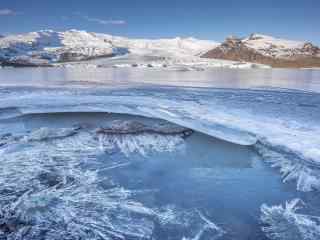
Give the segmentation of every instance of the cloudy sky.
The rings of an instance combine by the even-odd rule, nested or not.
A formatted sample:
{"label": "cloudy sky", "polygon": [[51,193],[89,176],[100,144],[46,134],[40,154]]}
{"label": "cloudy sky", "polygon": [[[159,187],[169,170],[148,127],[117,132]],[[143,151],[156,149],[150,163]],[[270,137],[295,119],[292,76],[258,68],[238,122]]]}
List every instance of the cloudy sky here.
{"label": "cloudy sky", "polygon": [[301,40],[310,40],[320,45],[320,32],[319,28],[320,20],[320,0],[271,0],[267,1],[251,0],[229,0],[225,1],[203,0],[121,0],[0,0],[0,34],[18,33],[46,29],[61,30],[76,29],[100,32],[133,37],[145,37],[152,38],[182,36],[192,36],[200,38],[221,41],[228,35],[244,36],[254,32],[274,35],[280,37]]}

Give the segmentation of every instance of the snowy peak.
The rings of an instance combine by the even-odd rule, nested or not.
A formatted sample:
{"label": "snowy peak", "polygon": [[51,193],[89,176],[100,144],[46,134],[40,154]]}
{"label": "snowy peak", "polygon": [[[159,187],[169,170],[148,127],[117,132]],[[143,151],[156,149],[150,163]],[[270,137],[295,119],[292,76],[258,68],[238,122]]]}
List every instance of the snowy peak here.
{"label": "snowy peak", "polygon": [[295,55],[314,55],[318,54],[308,50],[310,50],[317,47],[309,43],[305,42],[282,39],[260,34],[252,34],[247,38],[243,39],[242,42],[244,44],[248,47],[254,49],[260,53],[268,56],[280,58],[289,58]]}
{"label": "snowy peak", "polygon": [[303,44],[303,42],[290,40],[272,37],[272,36],[254,33],[255,34],[251,34],[248,38],[243,39],[244,42],[249,42],[259,44],[271,44],[279,47],[288,48],[298,48],[302,46]]}
{"label": "snowy peak", "polygon": [[10,35],[0,39],[0,58],[4,62],[8,64],[27,66],[37,65],[47,65],[53,62],[77,61],[106,56],[107,57],[114,56],[118,49],[114,47],[109,43],[104,41],[96,37],[92,34],[82,31],[77,31],[73,30],[65,32],[57,32],[49,30],[38,31],[25,34],[15,35]]}
{"label": "snowy peak", "polygon": [[245,61],[270,65],[274,67],[320,67],[320,49],[311,43],[307,42],[295,41],[277,38],[271,36],[260,34],[252,34],[246,38],[228,37],[222,44],[203,55],[203,57],[211,58],[224,59],[238,61]]}
{"label": "snowy peak", "polygon": [[182,38],[178,37],[170,39],[132,39],[121,37],[113,36],[105,34],[96,34],[96,36],[103,39],[108,42],[112,42],[116,46],[124,48],[128,48],[130,52],[146,54],[147,53],[153,53],[165,55],[186,55],[191,56],[198,55],[207,51],[218,45],[218,43],[211,41],[204,40],[200,40],[193,38]]}
{"label": "snowy peak", "polygon": [[14,45],[16,43],[24,44],[29,45],[27,44],[33,45],[34,48],[53,47],[59,47],[66,46],[73,47],[82,45],[91,46],[98,46],[111,47],[110,44],[103,42],[103,40],[98,38],[93,34],[83,31],[72,30],[64,32],[57,32],[50,30],[42,30],[40,31],[17,35],[10,35],[1,40],[1,47]]}

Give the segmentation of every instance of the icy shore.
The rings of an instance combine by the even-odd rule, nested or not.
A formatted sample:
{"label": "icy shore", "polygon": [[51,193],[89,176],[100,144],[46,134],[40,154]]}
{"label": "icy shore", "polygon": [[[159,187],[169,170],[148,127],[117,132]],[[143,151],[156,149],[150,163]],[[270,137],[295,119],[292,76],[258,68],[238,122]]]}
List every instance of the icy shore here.
{"label": "icy shore", "polygon": [[254,145],[259,153],[275,167],[280,168],[285,181],[296,180],[298,190],[304,191],[319,190],[320,186],[319,167],[320,156],[319,147],[320,143],[317,137],[319,131],[319,95],[305,92],[285,91],[218,90],[200,90],[202,91],[183,89],[137,89],[112,91],[108,90],[69,90],[25,89],[21,88],[14,91],[2,89],[1,93],[2,119],[9,117],[35,113],[66,112],[109,112],[131,114],[157,118],[167,120],[185,127],[208,134],[214,137],[238,144],[245,145]]}

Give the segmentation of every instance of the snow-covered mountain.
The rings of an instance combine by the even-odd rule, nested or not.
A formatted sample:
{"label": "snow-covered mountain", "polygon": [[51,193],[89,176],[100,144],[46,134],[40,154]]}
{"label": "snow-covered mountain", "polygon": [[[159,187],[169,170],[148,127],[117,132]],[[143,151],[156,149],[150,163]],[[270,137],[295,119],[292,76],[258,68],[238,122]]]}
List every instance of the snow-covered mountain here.
{"label": "snow-covered mountain", "polygon": [[118,37],[105,34],[91,33],[84,31],[71,30],[64,32],[57,32],[49,30],[44,31],[34,32],[18,35],[10,35],[0,39],[0,62],[7,64],[26,66],[38,65],[50,65],[51,63],[62,62],[80,61],[104,57],[110,57],[118,55],[122,55],[128,53],[156,55],[165,57],[172,56],[194,56],[203,54],[218,44],[212,41],[199,40],[192,38],[181,38],[153,40],[143,39],[130,39],[122,37]]}
{"label": "snow-covered mountain", "polygon": [[233,37],[229,38],[221,44],[211,41],[192,38],[150,39],[133,39],[105,34],[74,30],[59,32],[47,30],[17,35],[10,35],[0,38],[0,65],[27,66],[74,66],[80,62],[83,67],[83,61],[97,59],[94,63],[85,62],[86,66],[119,67],[141,67],[191,69],[201,70],[210,67],[225,67],[240,68],[263,67],[267,65],[275,67],[320,67],[320,49],[308,42],[301,42],[281,39],[259,34],[253,34],[246,38],[241,39]]}
{"label": "snow-covered mountain", "polygon": [[8,64],[27,65],[47,65],[53,62],[75,61],[84,60],[97,57],[109,57],[118,53],[119,49],[115,47],[110,43],[98,38],[92,34],[82,31],[78,31],[56,32],[47,30],[45,31],[34,32],[18,35],[10,35],[0,39],[0,59]]}
{"label": "snow-covered mountain", "polygon": [[316,56],[320,57],[320,52],[318,48],[311,43],[307,42],[295,41],[277,38],[265,35],[257,34],[252,34],[251,36],[242,40],[242,41],[246,47],[254,49],[258,52],[264,55],[277,58],[291,59],[292,57],[301,55],[312,56]]}
{"label": "snow-covered mountain", "polygon": [[108,42],[110,42],[114,45],[119,47],[128,49],[130,52],[139,54],[147,54],[154,53],[159,54],[176,56],[180,55],[191,56],[201,55],[210,49],[210,48],[218,46],[220,44],[213,41],[205,40],[201,40],[189,37],[190,38],[180,38],[180,37],[169,39],[131,39],[104,34],[95,34],[98,38],[103,39]]}
{"label": "snow-covered mountain", "polygon": [[260,34],[253,34],[248,37],[242,39],[234,37],[229,37],[222,44],[206,53],[201,57],[223,59],[238,61],[242,61],[260,63],[270,65],[274,67],[320,67],[320,48],[309,42],[302,42],[282,39]]}

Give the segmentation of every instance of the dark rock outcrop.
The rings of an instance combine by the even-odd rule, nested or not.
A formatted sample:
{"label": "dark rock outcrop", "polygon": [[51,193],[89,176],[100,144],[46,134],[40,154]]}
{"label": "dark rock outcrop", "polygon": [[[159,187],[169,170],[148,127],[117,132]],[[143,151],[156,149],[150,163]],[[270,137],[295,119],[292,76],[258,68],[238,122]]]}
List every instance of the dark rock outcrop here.
{"label": "dark rock outcrop", "polygon": [[108,126],[103,127],[96,130],[97,135],[98,134],[117,134],[115,135],[124,134],[129,134],[133,135],[147,133],[153,134],[168,135],[180,135],[184,137],[186,137],[190,136],[193,132],[191,129],[185,128],[169,122],[161,122],[157,124],[154,124],[150,125],[137,121],[131,121],[129,120],[125,121],[119,120],[115,120]]}

